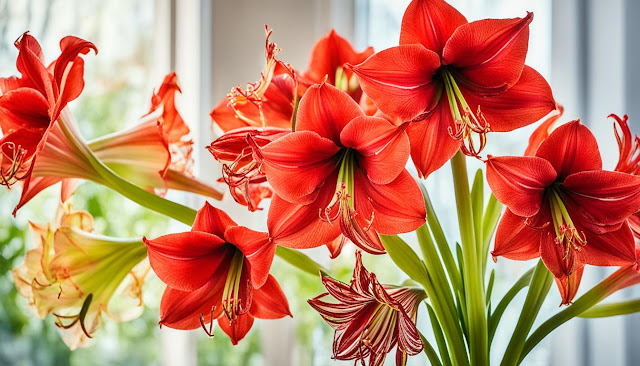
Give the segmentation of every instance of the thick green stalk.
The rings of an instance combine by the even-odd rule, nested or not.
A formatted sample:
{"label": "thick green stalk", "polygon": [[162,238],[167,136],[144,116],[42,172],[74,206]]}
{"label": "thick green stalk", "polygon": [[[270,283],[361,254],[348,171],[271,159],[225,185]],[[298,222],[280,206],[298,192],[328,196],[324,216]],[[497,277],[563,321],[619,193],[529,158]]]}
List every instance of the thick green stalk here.
{"label": "thick green stalk", "polygon": [[475,234],[474,221],[465,156],[459,151],[451,160],[455,192],[462,246],[463,258],[463,274],[466,305],[469,328],[469,342],[471,365],[481,366],[489,364],[488,345],[488,335],[483,277],[481,269],[481,259],[477,249]]}
{"label": "thick green stalk", "polygon": [[554,330],[569,320],[580,315],[597,304],[609,295],[628,284],[629,278],[635,275],[635,271],[630,267],[619,270],[609,276],[579,298],[571,305],[553,316],[546,321],[537,328],[526,341],[520,356],[518,363],[522,361],[535,346]]}
{"label": "thick green stalk", "polygon": [[523,308],[510,341],[504,355],[501,366],[516,366],[519,362],[520,356],[524,346],[525,340],[538,314],[544,300],[553,282],[553,277],[549,270],[545,267],[544,263],[540,260],[535,269],[529,287]]}

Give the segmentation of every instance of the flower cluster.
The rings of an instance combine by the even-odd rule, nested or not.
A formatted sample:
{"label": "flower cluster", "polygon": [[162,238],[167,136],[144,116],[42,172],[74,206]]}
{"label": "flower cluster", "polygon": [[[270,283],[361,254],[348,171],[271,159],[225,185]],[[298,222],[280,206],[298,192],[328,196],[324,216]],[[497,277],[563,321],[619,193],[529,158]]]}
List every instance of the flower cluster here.
{"label": "flower cluster", "polygon": [[[207,202],[198,212],[163,198],[169,188],[220,200],[223,194],[213,185],[194,177],[190,131],[175,105],[180,90],[175,72],[168,75],[152,96],[149,109],[133,127],[86,142],[78,132],[67,104],[77,98],[83,89],[83,55],[96,48],[92,43],[70,36],[61,41],[62,55],[46,68],[38,42],[26,32],[17,42],[19,77],[0,79],[0,119],[1,139],[0,182],[8,188],[22,180],[22,195],[16,211],[43,189],[62,181],[62,201],[66,201],[80,179],[104,185],[144,206],[191,226],[191,231],[123,241],[94,234],[90,213],[74,211],[66,203],[54,223],[44,226],[32,224],[38,243],[13,274],[19,291],[42,317],[53,313],[71,349],[94,335],[104,313],[123,320],[110,305],[120,289],[140,300],[141,284],[150,267],[167,286],[160,304],[160,325],[178,329],[201,329],[213,337],[214,320],[235,345],[246,336],[256,319],[277,319],[292,315],[286,295],[270,271],[276,255],[310,274],[318,275],[327,292],[307,301],[334,330],[333,358],[380,366],[395,347],[397,366],[423,351],[433,364],[488,365],[492,339],[505,308],[521,288],[530,288],[502,364],[515,365],[557,324],[585,312],[614,291],[640,282],[637,261],[640,244],[640,138],[632,136],[627,117],[612,115],[620,156],[614,171],[605,170],[595,136],[578,119],[554,127],[563,113],[544,77],[525,63],[533,13],[511,19],[484,19],[471,22],[444,0],[412,0],[403,16],[399,45],[376,53],[371,47],[359,52],[333,30],[317,41],[310,54],[307,68],[299,71],[280,59],[271,29],[266,27],[265,67],[257,81],[234,87],[209,114],[218,137],[206,147],[223,168],[217,182],[225,185],[234,201],[250,212],[268,208],[265,233],[237,224],[227,213]],[[451,161],[460,240],[455,258],[422,181]],[[519,280],[492,312],[493,272],[485,284],[490,243],[495,232],[492,256],[524,261],[540,257],[538,266]],[[484,147],[491,142],[490,132],[509,132],[546,118],[531,136],[524,156],[483,156]],[[331,258],[338,257],[349,242],[355,246],[355,266],[350,284],[343,283],[300,251],[326,245]],[[363,265],[362,254],[388,257],[411,278],[401,285],[382,285]],[[554,278],[567,313],[529,333]],[[571,305],[578,292],[585,265],[621,267],[615,273]],[[478,172],[470,190],[465,155],[482,160],[492,197],[485,206],[483,172]],[[438,350],[418,330],[417,318],[421,303],[426,304]],[[422,258],[398,235],[416,232]],[[407,168],[410,156],[419,178],[412,177]],[[132,287],[122,283],[133,278]]]}

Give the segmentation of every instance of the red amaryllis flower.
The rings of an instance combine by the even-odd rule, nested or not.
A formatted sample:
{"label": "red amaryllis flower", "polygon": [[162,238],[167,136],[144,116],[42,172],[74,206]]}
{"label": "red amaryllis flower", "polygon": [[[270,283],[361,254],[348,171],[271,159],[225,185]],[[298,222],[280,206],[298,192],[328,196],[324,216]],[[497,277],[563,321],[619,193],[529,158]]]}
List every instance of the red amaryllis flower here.
{"label": "red amaryllis flower", "polygon": [[214,141],[207,148],[214,158],[223,164],[223,176],[220,180],[228,184],[232,196],[237,203],[248,207],[249,211],[259,210],[259,205],[262,199],[271,197],[272,191],[267,182],[265,174],[260,169],[260,159],[253,156],[257,152],[255,147],[262,147],[275,140],[290,133],[291,129],[284,129],[273,127],[258,128],[254,127],[246,127],[233,130],[226,133]]}
{"label": "red amaryllis flower", "polygon": [[254,318],[273,319],[291,315],[286,298],[274,277],[269,274],[275,251],[275,244],[269,239],[269,235],[238,226],[226,213],[205,203],[204,207],[199,210],[190,232],[165,235],[152,240],[143,239],[148,249],[150,263],[158,277],[167,284],[160,306],[160,324],[177,329],[195,329],[201,326],[211,337],[213,320],[217,319],[219,327],[228,334],[234,344],[241,340],[251,328]]}
{"label": "red amaryllis flower", "polygon": [[265,69],[261,74],[261,79],[254,83],[247,83],[245,90],[239,86],[235,87],[213,110],[210,115],[213,122],[225,132],[238,128],[251,126],[256,127],[264,127],[269,126],[290,129],[297,96],[297,83],[293,69],[288,65],[277,59],[278,45],[269,41],[272,31],[265,26],[266,34],[265,52],[266,64]]}
{"label": "red amaryllis flower", "polygon": [[[77,98],[84,88],[83,74],[84,62],[81,56],[93,50],[97,53],[96,47],[90,42],[71,36],[63,38],[60,43],[61,55],[47,67],[44,63],[44,59],[41,47],[35,38],[26,33],[14,43],[19,50],[16,64],[21,77],[0,78],[0,126],[3,136],[0,142],[1,153],[0,158],[0,183],[8,187],[20,180],[24,181],[21,202],[30,197],[28,191],[31,181],[32,175],[49,176],[56,176],[74,171],[82,177],[93,177],[93,170],[81,148],[82,141],[72,141],[78,137],[71,115],[66,108],[67,103]],[[47,147],[58,159],[54,164],[41,154]],[[40,174],[34,174],[35,169],[40,170]],[[66,133],[59,125],[63,124]]]}
{"label": "red amaryllis flower", "polygon": [[547,267],[554,275],[563,295],[563,304],[569,304],[577,289],[584,265],[611,266],[635,265],[636,261],[633,236],[626,221],[628,217],[640,209],[640,177],[619,172],[603,171],[601,158],[595,138],[589,130],[577,120],[556,128],[537,150],[535,156],[523,157],[490,157],[487,161],[487,180],[496,198],[508,207],[498,227],[493,257],[502,256],[512,259],[523,260],[541,257]]}
{"label": "red amaryllis flower", "polygon": [[278,232],[279,244],[296,248],[307,248],[321,245],[333,240],[341,233],[365,251],[376,254],[385,253],[377,233],[390,235],[414,230],[425,222],[426,213],[423,199],[416,183],[404,167],[409,155],[409,142],[403,128],[397,128],[385,119],[366,116],[349,95],[324,82],[309,88],[299,105],[296,131],[272,142],[261,149],[262,167],[276,195],[272,200],[268,222],[270,233]]}
{"label": "red amaryllis flower", "polygon": [[[175,93],[180,91],[175,73],[167,75],[157,93],[153,93],[150,112],[141,118],[140,122],[131,128],[98,138],[88,143],[95,156],[118,174],[131,182],[157,194],[164,195],[169,188],[197,193],[216,199],[222,199],[222,193],[209,185],[194,178],[191,171],[192,161],[191,154],[193,141],[187,137],[189,130],[175,106]],[[17,208],[21,207],[43,189],[62,181],[62,201],[64,202],[76,187],[77,180],[69,177],[96,180],[96,178],[86,174],[92,170],[84,168],[80,161],[74,164],[81,169],[57,169],[60,173],[52,175],[50,171],[60,165],[60,161],[69,160],[78,154],[60,153],[71,151],[75,148],[58,128],[54,127],[36,165],[29,185],[24,187],[22,196]]]}
{"label": "red amaryllis flower", "polygon": [[[340,360],[355,360],[363,365],[365,359],[369,357],[369,366],[379,366],[383,364],[388,353],[397,345],[396,358],[396,365],[405,365],[408,356],[415,355],[422,351],[423,343],[415,324],[418,305],[427,297],[422,289],[381,285],[374,274],[366,270],[362,263],[360,251],[356,255],[356,264],[351,282],[349,285],[326,276],[322,276],[322,282],[328,292],[308,301],[311,305],[335,331],[333,350],[333,358]],[[338,302],[328,302],[323,299],[330,295]]]}
{"label": "red amaryllis flower", "polygon": [[[501,132],[510,131],[537,121],[556,107],[550,87],[540,74],[524,64],[528,46],[529,24],[534,16],[530,12],[525,18],[505,19],[487,19],[468,23],[462,14],[442,0],[413,0],[407,9],[402,22],[400,45],[377,53],[359,65],[349,66],[359,78],[363,90],[384,113],[400,121],[415,121],[408,130],[412,150],[411,154],[418,171],[425,177],[440,167],[460,149],[467,155],[477,156],[485,144],[487,131]],[[478,134],[479,146],[473,143],[473,133]]]}
{"label": "red amaryllis flower", "polygon": [[[628,116],[624,114],[623,119],[612,113],[609,117],[614,118],[614,131],[617,141],[619,149],[619,159],[615,169],[617,171],[632,174],[638,176],[640,175],[640,137],[632,135],[628,123]],[[640,240],[640,211],[629,217],[628,223],[636,238]]]}
{"label": "red amaryllis flower", "polygon": [[[357,79],[351,70],[345,68],[345,64],[349,63],[354,64],[358,64],[366,60],[369,56],[373,55],[374,51],[372,47],[367,47],[363,52],[357,52],[347,40],[339,35],[332,29],[330,32],[318,40],[313,47],[309,57],[307,70],[305,70],[299,78],[300,82],[306,86],[326,82],[349,94],[354,100],[359,102],[363,98],[363,94]],[[365,99],[362,103],[367,103]]]}

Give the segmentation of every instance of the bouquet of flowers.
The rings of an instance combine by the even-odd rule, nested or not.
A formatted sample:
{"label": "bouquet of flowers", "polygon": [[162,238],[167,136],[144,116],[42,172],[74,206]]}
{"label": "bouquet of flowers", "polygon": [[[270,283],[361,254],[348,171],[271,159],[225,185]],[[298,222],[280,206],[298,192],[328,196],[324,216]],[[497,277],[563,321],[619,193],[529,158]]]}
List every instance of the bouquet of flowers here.
{"label": "bouquet of flowers", "polygon": [[[640,311],[640,300],[600,304],[608,295],[639,282],[636,244],[640,243],[640,138],[631,134],[626,117],[612,115],[620,156],[614,171],[604,170],[596,138],[578,119],[555,126],[563,113],[544,77],[525,63],[532,12],[515,19],[485,19],[471,22],[443,0],[412,0],[403,16],[399,45],[376,53],[370,47],[360,53],[333,30],[316,42],[304,72],[279,59],[271,30],[266,27],[265,66],[258,81],[234,88],[211,112],[212,123],[224,133],[206,148],[223,165],[219,182],[204,182],[194,177],[190,130],[176,108],[177,75],[169,74],[152,96],[149,109],[136,126],[88,142],[81,136],[67,104],[80,96],[84,86],[84,62],[98,52],[93,43],[70,35],[60,40],[61,55],[47,65],[38,41],[27,32],[14,43],[19,51],[16,64],[20,77],[0,78],[0,182],[9,189],[20,183],[23,191],[13,215],[43,189],[61,183],[61,208],[48,224],[31,223],[36,246],[27,252],[24,264],[13,270],[16,287],[42,318],[52,314],[69,348],[83,347],[107,318],[124,322],[141,314],[143,281],[151,270],[167,285],[160,304],[159,325],[176,329],[202,329],[212,337],[215,324],[237,345],[256,321],[292,316],[287,297],[270,271],[275,256],[316,277],[327,290],[307,302],[335,331],[332,358],[379,366],[395,348],[396,365],[404,365],[409,357],[424,352],[432,365],[489,365],[492,340],[504,312],[518,293],[526,290],[526,298],[500,365],[518,365],[541,340],[573,317],[605,317]],[[190,226],[191,231],[154,237],[123,239],[96,234],[90,212],[74,210],[69,198],[81,180],[103,185],[147,208]],[[450,161],[460,244],[446,237],[423,181]],[[267,232],[256,231],[235,222],[211,200],[196,211],[163,197],[169,188],[220,201],[224,190],[250,213],[268,207]],[[493,132],[506,133],[541,120],[522,156],[494,156],[482,154]],[[345,245],[356,247],[352,279],[345,284],[304,253],[305,249],[326,246],[332,259],[338,257]],[[495,270],[488,256],[519,261],[541,258],[504,294],[494,294]],[[383,284],[363,263],[363,255],[387,255],[410,279],[400,284]],[[576,299],[585,265],[617,267],[615,272]],[[554,282],[565,307],[533,329],[539,311]],[[480,159],[485,165],[470,182],[466,159]],[[419,310],[429,319],[431,342],[416,325]],[[420,248],[414,248],[397,234],[415,235]],[[406,168],[410,156],[418,177],[413,177]]]}

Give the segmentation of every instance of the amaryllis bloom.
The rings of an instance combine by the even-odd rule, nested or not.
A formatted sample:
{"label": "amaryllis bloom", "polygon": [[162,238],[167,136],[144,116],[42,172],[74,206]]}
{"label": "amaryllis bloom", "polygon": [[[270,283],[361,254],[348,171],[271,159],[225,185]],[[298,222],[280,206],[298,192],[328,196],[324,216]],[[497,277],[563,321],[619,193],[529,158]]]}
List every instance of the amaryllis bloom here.
{"label": "amaryllis bloom", "polygon": [[577,290],[584,265],[609,266],[624,266],[636,264],[635,242],[626,220],[640,209],[640,177],[620,172],[604,171],[597,143],[592,133],[578,121],[573,121],[555,129],[536,151],[535,156],[521,157],[490,157],[487,161],[487,180],[496,198],[508,207],[498,227],[493,255],[519,260],[525,260],[540,257],[555,277],[563,298],[563,304],[570,303]]}
{"label": "amaryllis bloom", "polygon": [[[216,199],[222,199],[222,193],[213,187],[194,178],[191,169],[193,160],[191,156],[193,141],[187,136],[189,130],[175,106],[175,93],[180,91],[175,73],[167,75],[157,93],[152,95],[150,112],[141,118],[140,122],[131,128],[101,137],[89,142],[88,146],[96,157],[119,175],[135,184],[163,196],[169,188],[196,193]],[[57,174],[48,173],[56,166],[60,165],[59,161],[79,154],[60,153],[76,149],[59,130],[54,128],[36,166],[29,186],[24,188],[18,209],[43,189],[62,181],[62,202],[66,200],[74,190],[79,180],[68,177],[88,179],[100,183],[100,179],[87,174],[93,169],[83,169],[82,166],[92,165],[81,160],[74,164],[80,169],[61,171]]]}
{"label": "amaryllis bloom", "polygon": [[119,239],[93,234],[93,219],[88,212],[72,210],[69,204],[65,204],[58,214],[56,222],[45,225],[31,224],[36,240],[36,248],[27,252],[24,264],[12,271],[16,286],[20,294],[25,297],[36,310],[39,317],[43,318],[49,313],[57,318],[56,325],[61,328],[64,341],[72,349],[86,345],[98,328],[104,314],[117,321],[128,321],[142,314],[141,286],[150,268],[148,263],[142,262],[146,255],[146,249],[140,239]]}
{"label": "amaryllis bloom", "polygon": [[233,344],[237,344],[251,328],[255,318],[274,319],[291,315],[286,298],[274,277],[269,274],[275,251],[275,245],[266,233],[257,232],[237,225],[226,213],[205,203],[204,207],[199,210],[190,232],[165,235],[152,240],[144,239],[148,249],[151,266],[160,279],[168,286],[163,295],[160,307],[160,324],[176,329],[195,329],[201,327],[211,336],[213,320],[217,319],[218,325],[230,338]]}
{"label": "amaryllis bloom", "polygon": [[274,127],[245,127],[229,131],[214,141],[207,148],[217,161],[223,164],[221,181],[225,182],[229,187],[232,196],[236,202],[247,207],[251,211],[258,210],[261,200],[272,196],[272,191],[267,182],[265,174],[260,169],[260,159],[255,157],[256,150],[281,137],[291,133],[291,130]]}
{"label": "amaryllis bloom", "polygon": [[[622,172],[640,176],[640,137],[633,136],[628,125],[628,116],[624,115],[622,119],[614,113],[608,117],[614,118],[615,122],[614,127],[614,131],[619,149],[619,159],[617,164],[615,170]],[[628,218],[628,223],[636,238],[640,240],[640,212],[638,212]]]}
{"label": "amaryllis bloom", "polygon": [[272,200],[268,221],[269,233],[277,232],[280,245],[296,248],[306,248],[326,244],[342,234],[365,251],[376,254],[385,253],[378,237],[378,233],[389,235],[415,230],[425,222],[426,212],[423,199],[417,184],[404,167],[409,155],[409,142],[403,128],[398,128],[383,118],[365,116],[355,101],[347,94],[324,82],[310,87],[301,101],[298,109],[296,131],[272,142],[260,150],[263,170],[276,195]]}
{"label": "amaryllis bloom", "polygon": [[269,126],[283,128],[291,128],[297,96],[297,83],[294,70],[289,65],[282,62],[276,57],[279,50],[276,44],[269,41],[272,31],[265,26],[266,35],[265,50],[266,65],[264,70],[261,74],[261,79],[256,82],[248,82],[245,89],[240,86],[235,87],[213,110],[210,115],[213,122],[225,132],[238,128],[251,126],[256,127],[264,127]]}
{"label": "amaryllis bloom", "polygon": [[361,64],[349,67],[359,78],[361,87],[383,113],[400,122],[413,121],[407,132],[411,141],[412,158],[420,174],[425,177],[440,167],[460,149],[467,155],[477,156],[486,144],[486,133],[510,131],[537,121],[555,108],[555,104],[550,87],[542,76],[524,63],[528,46],[529,26],[534,14],[528,13],[524,18],[506,19],[486,19],[468,23],[462,14],[442,0],[415,0],[410,3],[403,17],[399,46],[378,52]]}
{"label": "amaryllis bloom", "polygon": [[[309,56],[307,69],[299,76],[300,82],[306,86],[326,82],[349,94],[355,101],[360,102],[364,97],[357,78],[351,70],[345,68],[345,64],[349,63],[354,64],[358,64],[366,60],[369,56],[373,55],[374,51],[372,47],[368,47],[361,52],[357,52],[349,42],[349,41],[339,35],[332,29],[325,35],[318,40],[313,47]],[[366,99],[362,102],[366,104],[369,101]]]}
{"label": "amaryllis bloom", "polygon": [[67,103],[77,98],[81,93],[84,86],[83,76],[84,62],[81,55],[86,54],[91,50],[98,51],[92,43],[73,36],[64,37],[60,43],[61,55],[47,67],[44,63],[44,59],[41,47],[35,38],[26,33],[14,43],[19,50],[16,64],[21,77],[0,78],[0,126],[3,136],[0,142],[0,184],[8,187],[19,181],[24,181],[20,207],[30,197],[29,188],[32,177],[50,177],[76,175],[83,178],[95,178],[95,173],[83,149],[83,143],[75,129],[71,114],[66,107]]}
{"label": "amaryllis bloom", "polygon": [[[328,292],[308,301],[311,305],[335,331],[333,350],[333,358],[339,360],[353,360],[364,365],[365,359],[369,358],[368,366],[379,366],[383,364],[388,353],[397,345],[396,358],[396,365],[405,365],[408,357],[420,353],[423,348],[422,340],[415,323],[419,304],[427,297],[423,289],[380,285],[374,273],[368,271],[362,264],[361,253],[356,251],[356,263],[350,284],[346,284],[326,276],[322,276],[322,282]],[[336,301],[325,301],[330,294]]]}

